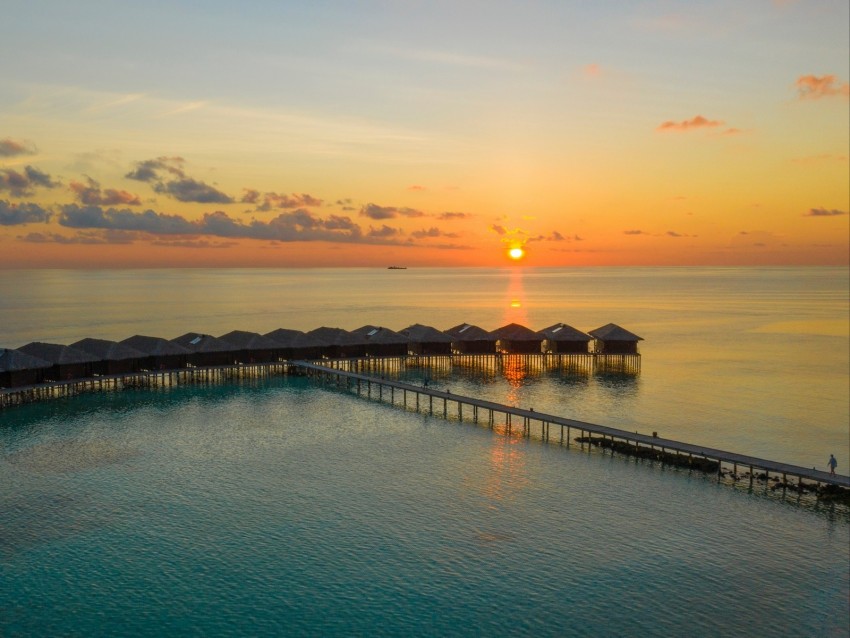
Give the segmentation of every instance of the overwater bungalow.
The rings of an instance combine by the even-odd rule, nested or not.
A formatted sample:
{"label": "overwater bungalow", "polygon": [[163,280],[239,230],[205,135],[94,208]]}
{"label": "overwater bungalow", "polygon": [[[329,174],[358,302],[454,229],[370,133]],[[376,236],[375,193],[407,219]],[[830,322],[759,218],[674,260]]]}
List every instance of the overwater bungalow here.
{"label": "overwater bungalow", "polygon": [[452,337],[444,332],[433,327],[416,323],[403,329],[399,333],[407,338],[408,346],[407,354],[426,355],[450,355],[452,351]]}
{"label": "overwater bungalow", "polygon": [[362,339],[365,345],[365,352],[367,356],[406,356],[408,347],[408,339],[401,334],[386,328],[367,325],[350,332]]}
{"label": "overwater bungalow", "polygon": [[207,366],[230,365],[238,363],[238,347],[210,335],[191,332],[171,340],[190,351],[189,364],[196,366]]}
{"label": "overwater bungalow", "polygon": [[238,348],[237,360],[243,363],[268,362],[278,361],[283,346],[272,338],[253,332],[234,330],[218,337],[220,339]]}
{"label": "overwater bungalow", "polygon": [[97,357],[88,353],[66,345],[40,342],[32,342],[16,349],[24,353],[51,363],[51,367],[44,371],[44,380],[67,380],[90,377],[93,375],[93,365],[99,361]]}
{"label": "overwater bungalow", "polygon": [[589,351],[589,344],[592,339],[591,336],[573,327],[563,323],[558,323],[538,331],[544,335],[541,348],[543,353],[573,354],[587,354]]}
{"label": "overwater bungalow", "polygon": [[511,323],[495,330],[490,333],[492,337],[496,339],[496,351],[502,353],[519,354],[540,353],[543,339],[543,335],[519,324]]}
{"label": "overwater bungalow", "polygon": [[142,363],[146,358],[145,354],[127,345],[114,341],[91,338],[86,338],[70,344],[70,347],[75,348],[96,357],[97,361],[92,364],[92,372],[96,375],[104,375],[123,374],[135,372],[141,369]]}
{"label": "overwater bungalow", "polygon": [[319,339],[327,344],[324,355],[330,358],[343,358],[364,357],[366,352],[365,341],[360,337],[340,328],[320,327],[306,333]]}
{"label": "overwater bungalow", "polygon": [[453,354],[493,354],[496,350],[496,341],[489,332],[475,325],[464,323],[443,331],[451,337],[451,346]]}
{"label": "overwater bungalow", "polygon": [[37,384],[43,382],[45,373],[54,365],[50,362],[17,350],[2,348],[0,352],[0,388],[11,388]]}
{"label": "overwater bungalow", "polygon": [[119,342],[139,351],[145,355],[140,364],[142,370],[170,370],[184,368],[188,364],[191,351],[172,341],[158,337],[135,335]]}
{"label": "overwater bungalow", "polygon": [[295,359],[320,359],[328,344],[317,337],[307,334],[303,331],[280,328],[266,334],[265,336],[270,338],[280,344],[280,358],[288,360]]}
{"label": "overwater bungalow", "polygon": [[593,338],[593,351],[598,354],[638,354],[638,341],[643,340],[643,338],[613,323],[610,323],[587,333]]}

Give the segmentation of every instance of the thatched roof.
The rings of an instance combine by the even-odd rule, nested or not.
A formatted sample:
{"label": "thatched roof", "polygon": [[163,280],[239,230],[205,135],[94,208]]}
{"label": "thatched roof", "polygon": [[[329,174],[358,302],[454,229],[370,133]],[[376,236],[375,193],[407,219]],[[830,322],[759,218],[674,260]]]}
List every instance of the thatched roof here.
{"label": "thatched roof", "polygon": [[0,350],[0,372],[8,372],[22,370],[26,370],[41,369],[51,367],[52,363],[43,359],[27,354],[18,350],[4,348]]}
{"label": "thatched roof", "polygon": [[17,349],[26,354],[36,357],[54,364],[65,365],[89,363],[99,361],[99,358],[87,352],[65,345],[40,342],[32,342]]}
{"label": "thatched roof", "polygon": [[587,342],[591,341],[591,336],[569,325],[561,323],[558,323],[538,331],[549,339],[557,341],[564,341]]}
{"label": "thatched roof", "polygon": [[342,346],[353,345],[362,345],[363,341],[360,337],[342,329],[338,328],[322,327],[307,332],[307,334],[318,338],[328,345]]}
{"label": "thatched roof", "polygon": [[280,328],[266,334],[265,336],[275,340],[283,347],[296,348],[313,348],[322,347],[328,345],[325,341],[315,336],[307,334],[302,331]]}
{"label": "thatched roof", "polygon": [[124,344],[118,342],[100,339],[86,338],[69,345],[72,347],[95,356],[102,361],[120,361],[144,358],[146,354]]}
{"label": "thatched roof", "polygon": [[407,344],[408,340],[406,336],[384,327],[364,326],[352,332],[364,338],[367,343],[388,344]]}
{"label": "thatched roof", "polygon": [[512,323],[494,330],[490,334],[492,338],[501,339],[512,341],[542,341],[543,335],[519,324]]}
{"label": "thatched roof", "polygon": [[263,350],[278,349],[282,347],[280,343],[269,337],[253,332],[235,330],[220,336],[219,339],[238,347],[239,349],[248,350]]}
{"label": "thatched roof", "polygon": [[452,337],[444,332],[430,326],[419,324],[414,324],[405,328],[399,332],[407,337],[411,343],[452,343]]}
{"label": "thatched roof", "polygon": [[444,331],[447,334],[455,341],[476,341],[495,340],[489,332],[475,325],[464,323]]}
{"label": "thatched roof", "polygon": [[162,356],[185,355],[190,353],[189,350],[174,342],[163,338],[139,335],[135,335],[119,342],[139,351],[147,356]]}
{"label": "thatched roof", "polygon": [[643,340],[643,338],[613,323],[609,323],[588,333],[593,337],[602,341],[636,341]]}
{"label": "thatched roof", "polygon": [[238,347],[209,335],[205,335],[198,333],[190,332],[174,339],[172,341],[195,353],[233,352],[239,350]]}

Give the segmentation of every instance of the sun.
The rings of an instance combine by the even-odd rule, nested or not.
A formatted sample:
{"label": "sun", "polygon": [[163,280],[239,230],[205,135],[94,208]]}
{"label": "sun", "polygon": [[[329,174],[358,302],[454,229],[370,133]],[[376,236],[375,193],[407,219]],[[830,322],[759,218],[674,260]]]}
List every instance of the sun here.
{"label": "sun", "polygon": [[525,250],[521,247],[513,247],[508,250],[508,256],[513,260],[517,261],[521,259],[525,256]]}

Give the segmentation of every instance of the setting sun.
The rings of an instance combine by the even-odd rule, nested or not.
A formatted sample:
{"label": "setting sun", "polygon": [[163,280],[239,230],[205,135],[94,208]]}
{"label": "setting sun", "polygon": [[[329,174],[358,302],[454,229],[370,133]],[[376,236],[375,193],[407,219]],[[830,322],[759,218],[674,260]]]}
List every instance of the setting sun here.
{"label": "setting sun", "polygon": [[508,256],[513,260],[518,260],[522,259],[525,255],[525,250],[520,247],[514,247],[508,250]]}

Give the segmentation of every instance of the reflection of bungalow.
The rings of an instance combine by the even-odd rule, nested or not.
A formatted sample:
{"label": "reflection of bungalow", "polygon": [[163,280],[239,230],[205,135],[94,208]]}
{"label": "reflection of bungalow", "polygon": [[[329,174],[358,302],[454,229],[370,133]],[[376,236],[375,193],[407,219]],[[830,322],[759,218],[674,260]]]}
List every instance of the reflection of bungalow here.
{"label": "reflection of bungalow", "polygon": [[317,337],[307,334],[302,331],[280,328],[264,335],[280,344],[279,356],[283,359],[317,359],[321,358],[325,347],[328,347],[326,343]]}
{"label": "reflection of bungalow", "polygon": [[593,351],[599,354],[638,354],[637,342],[644,339],[613,323],[610,323],[587,333],[594,338]]}
{"label": "reflection of bungalow", "polygon": [[502,353],[540,353],[543,335],[517,323],[512,323],[495,330],[490,333],[492,337],[496,339],[496,351]]}
{"label": "reflection of bungalow", "polygon": [[365,340],[349,332],[339,328],[321,327],[306,333],[309,335],[315,337],[326,343],[325,355],[331,358],[343,358],[360,357],[365,356]]}
{"label": "reflection of bungalow", "polygon": [[453,354],[491,354],[495,352],[496,342],[489,332],[477,326],[465,323],[443,331],[451,337],[451,346]]}
{"label": "reflection of bungalow", "polygon": [[139,335],[135,335],[119,342],[140,351],[144,356],[140,363],[141,369],[152,370],[167,370],[184,368],[189,360],[190,351],[176,343],[163,338]]}
{"label": "reflection of bungalow", "polygon": [[38,384],[43,381],[45,372],[53,365],[49,362],[14,349],[0,349],[0,388],[7,388]]}
{"label": "reflection of bungalow", "polygon": [[86,338],[69,345],[73,348],[89,353],[99,360],[92,365],[94,374],[103,375],[122,374],[135,372],[140,369],[142,361],[146,358],[145,354],[127,345],[114,341],[90,338]]}
{"label": "reflection of bungalow", "polygon": [[412,324],[399,332],[407,338],[408,348],[408,353],[412,354],[427,355],[447,355],[452,353],[452,337],[449,335],[433,327],[420,324]]}
{"label": "reflection of bungalow", "polygon": [[90,354],[65,345],[37,342],[32,342],[17,349],[24,353],[41,359],[51,363],[51,368],[45,371],[44,380],[66,380],[90,377],[93,372],[93,364],[97,362],[98,358]]}
{"label": "reflection of bungalow", "polygon": [[591,340],[589,335],[580,331],[573,327],[562,323],[558,323],[539,331],[544,337],[542,344],[542,352],[547,353],[572,354],[588,354],[588,345]]}
{"label": "reflection of bungalow", "polygon": [[406,337],[398,333],[387,328],[367,325],[350,332],[361,338],[365,344],[365,353],[369,356],[405,356],[407,353],[407,345],[408,341]]}
{"label": "reflection of bungalow", "polygon": [[226,342],[209,335],[205,335],[198,333],[190,332],[171,340],[190,351],[189,363],[195,366],[207,366],[230,365],[237,362],[238,348]]}
{"label": "reflection of bungalow", "polygon": [[238,349],[236,356],[237,360],[243,363],[270,362],[278,360],[281,345],[271,338],[254,332],[235,330],[219,337],[219,339],[232,345]]}

